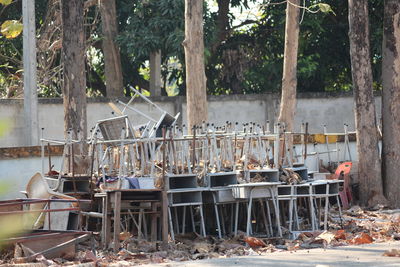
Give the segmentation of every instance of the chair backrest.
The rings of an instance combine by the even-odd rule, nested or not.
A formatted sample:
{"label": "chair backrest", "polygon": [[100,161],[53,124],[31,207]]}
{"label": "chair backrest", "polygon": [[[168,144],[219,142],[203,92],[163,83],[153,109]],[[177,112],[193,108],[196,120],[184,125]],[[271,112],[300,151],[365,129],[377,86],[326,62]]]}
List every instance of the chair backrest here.
{"label": "chair backrest", "polygon": [[[50,189],[46,181],[41,173],[37,172],[36,174],[32,176],[26,187],[26,193],[28,198],[33,199],[55,199],[53,198],[77,200],[73,197],[56,192]],[[44,221],[44,217],[42,212],[40,211],[45,209],[47,203],[34,203],[29,205],[29,210],[37,210],[38,212],[34,214],[30,213],[29,218],[26,222],[26,227],[39,228],[43,225]]]}
{"label": "chair backrest", "polygon": [[349,174],[351,174],[350,173],[352,166],[352,162],[345,162],[341,164],[337,167],[337,168],[335,172],[334,179],[338,179],[342,176],[341,175],[345,176]]}

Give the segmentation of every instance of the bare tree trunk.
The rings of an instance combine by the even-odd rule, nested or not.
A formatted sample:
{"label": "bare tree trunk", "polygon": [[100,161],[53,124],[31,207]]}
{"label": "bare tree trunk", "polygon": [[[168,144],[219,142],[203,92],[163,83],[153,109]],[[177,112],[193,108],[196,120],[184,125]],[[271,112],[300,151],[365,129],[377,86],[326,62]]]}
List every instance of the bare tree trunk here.
{"label": "bare tree trunk", "polygon": [[[73,139],[86,139],[87,135],[86,95],[85,55],[85,36],[84,31],[83,0],[61,0],[62,20],[62,25],[63,29],[62,38],[63,42],[62,47],[62,58],[64,66],[63,73],[64,77],[63,86],[64,120],[64,131],[67,138],[67,131],[71,131]],[[85,155],[85,148],[82,152],[77,149],[75,154],[80,154]]]}
{"label": "bare tree trunk", "polygon": [[162,88],[161,79],[161,51],[159,50],[150,53],[150,58],[149,62],[150,64],[150,95],[153,96],[161,96],[161,86]]}
{"label": "bare tree trunk", "polygon": [[216,21],[217,32],[216,37],[211,49],[213,53],[217,53],[216,52],[218,48],[224,40],[226,40],[229,35],[229,12],[230,0],[217,0],[218,8],[218,13]]}
{"label": "bare tree trunk", "polygon": [[386,0],[384,10],[384,26],[383,53],[382,76],[383,83],[382,102],[382,122],[383,128],[382,132],[383,136],[382,147],[382,169],[385,195],[388,200],[390,205],[396,208],[400,208],[400,175],[399,171],[400,167],[400,111],[400,2],[397,0]]}
{"label": "bare tree trunk", "polygon": [[[297,59],[298,49],[299,27],[299,8],[294,5],[299,5],[300,0],[292,0],[287,2],[286,14],[285,37],[284,56],[281,99],[280,106],[280,112],[278,118],[278,123],[283,123],[286,131],[293,132],[294,128],[294,121],[296,106],[297,73]],[[286,153],[288,153],[290,158],[293,160],[293,152],[292,148],[293,144],[293,136],[290,134],[288,141],[286,139],[288,151],[286,151],[284,147],[281,148],[283,158]],[[281,166],[281,159],[277,159],[278,166]]]}
{"label": "bare tree trunk", "polygon": [[278,120],[279,123],[284,123],[287,131],[293,131],[296,106],[297,71],[297,62],[299,30],[299,8],[293,5],[299,5],[300,0],[292,0],[287,2],[286,17],[285,36],[284,59],[283,67],[282,90],[280,109]]}
{"label": "bare tree trunk", "polygon": [[204,60],[203,22],[203,0],[185,0],[185,39],[183,43],[185,51],[186,79],[187,112],[188,126],[190,130],[194,125],[200,125],[202,121],[206,121],[208,116],[207,111],[207,101],[206,82]]}
{"label": "bare tree trunk", "polygon": [[123,80],[121,63],[119,47],[116,45],[115,39],[118,33],[115,0],[100,0],[100,9],[102,21],[103,42],[103,47],[105,67],[106,89],[107,93],[107,97],[112,98],[120,97],[124,96],[123,87]]}
{"label": "bare tree trunk", "polygon": [[378,136],[373,89],[372,73],[370,55],[368,12],[368,2],[364,0],[349,0],[349,25],[350,53],[352,70],[353,90],[355,106],[355,112],[357,139],[357,147],[359,163],[358,166],[358,174],[360,185],[360,204],[372,206],[384,202],[382,187],[381,164],[378,145],[379,140]]}

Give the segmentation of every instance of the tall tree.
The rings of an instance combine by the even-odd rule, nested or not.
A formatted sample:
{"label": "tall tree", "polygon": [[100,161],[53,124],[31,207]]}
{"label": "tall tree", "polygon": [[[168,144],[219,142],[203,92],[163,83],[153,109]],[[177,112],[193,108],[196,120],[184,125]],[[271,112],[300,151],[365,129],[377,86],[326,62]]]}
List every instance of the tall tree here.
{"label": "tall tree", "polygon": [[358,165],[358,174],[360,186],[360,205],[370,205],[370,206],[384,202],[382,187],[381,164],[378,144],[379,140],[377,128],[377,124],[373,91],[373,84],[370,53],[369,33],[368,10],[368,1],[364,0],[349,0],[349,29],[350,51],[352,74],[354,102],[355,102],[355,112],[357,139]]}
{"label": "tall tree", "polygon": [[62,25],[63,29],[62,36],[62,58],[64,66],[63,71],[63,92],[64,114],[64,124],[65,134],[70,128],[72,131],[72,136],[74,139],[81,138],[86,138],[87,134],[86,96],[85,56],[85,45],[84,22],[84,0],[61,0]]}
{"label": "tall tree", "polygon": [[106,91],[107,97],[111,98],[120,97],[124,95],[123,88],[123,82],[122,71],[119,47],[115,41],[118,33],[116,10],[115,0],[99,0],[101,16],[103,37],[102,43],[103,47],[105,69]]}
{"label": "tall tree", "polygon": [[399,170],[400,166],[400,116],[399,118],[400,110],[400,2],[397,0],[385,0],[384,13],[384,35],[382,51],[383,52],[382,75],[382,83],[383,87],[382,96],[382,132],[383,136],[382,147],[382,168],[385,194],[391,206],[398,208],[400,207],[400,178]]}
{"label": "tall tree", "polygon": [[285,35],[284,56],[281,99],[280,110],[278,121],[284,123],[287,131],[293,131],[296,105],[297,72],[297,58],[298,50],[299,28],[299,8],[298,8],[300,0],[291,0],[287,1]]}
{"label": "tall tree", "polygon": [[185,0],[185,39],[183,42],[185,53],[186,81],[187,118],[188,125],[190,130],[195,125],[200,125],[202,121],[207,120],[208,115],[207,106],[206,79],[205,74],[204,51],[203,28],[203,0]]}

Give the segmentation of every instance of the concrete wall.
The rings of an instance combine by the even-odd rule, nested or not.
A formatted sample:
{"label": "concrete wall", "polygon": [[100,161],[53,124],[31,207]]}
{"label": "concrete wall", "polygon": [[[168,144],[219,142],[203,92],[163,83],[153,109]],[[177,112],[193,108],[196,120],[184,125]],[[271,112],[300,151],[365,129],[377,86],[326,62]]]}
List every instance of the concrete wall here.
{"label": "concrete wall", "polygon": [[[311,133],[322,132],[322,126],[326,124],[329,132],[343,132],[343,123],[349,124],[350,131],[354,129],[353,99],[351,94],[340,94],[324,93],[310,94],[298,94],[296,118],[296,130],[299,130],[302,122],[309,122],[309,129]],[[255,122],[263,124],[268,120],[273,123],[279,111],[279,94],[261,94],[257,95],[208,96],[208,117],[210,122],[221,124],[226,121],[241,122]],[[11,99],[0,99],[0,120],[6,119],[9,123],[9,131],[0,138],[0,147],[24,146],[26,132],[23,117],[23,100]],[[39,99],[39,127],[44,129],[44,138],[63,139],[63,110],[62,99]],[[108,118],[113,116],[107,99],[88,99],[87,117],[89,129],[94,126],[97,120]],[[182,112],[179,123],[186,123],[186,105],[184,97],[155,97],[151,99],[168,112],[174,115],[178,112]],[[148,105],[139,99],[135,99],[133,107],[140,110],[156,120],[160,114],[157,109]],[[132,111],[127,111],[133,125],[148,122],[145,118]],[[376,97],[377,110],[380,114],[380,97]],[[127,102],[129,98],[122,101]],[[123,107],[117,104],[122,109]]]}
{"label": "concrete wall", "polygon": [[[27,183],[33,175],[37,172],[41,172],[42,168],[42,162],[40,157],[27,157],[29,158],[5,159],[0,160],[0,200],[20,198],[25,196],[19,192],[21,191],[25,191]],[[60,169],[61,157],[52,157],[52,162],[55,166],[55,169]]]}

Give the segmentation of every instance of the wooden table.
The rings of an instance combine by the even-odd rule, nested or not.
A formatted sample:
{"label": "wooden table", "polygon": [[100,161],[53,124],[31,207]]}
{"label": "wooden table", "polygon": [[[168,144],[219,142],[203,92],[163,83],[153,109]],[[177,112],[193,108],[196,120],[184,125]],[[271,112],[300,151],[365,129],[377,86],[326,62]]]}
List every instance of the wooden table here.
{"label": "wooden table", "polygon": [[120,232],[121,212],[125,206],[134,203],[151,203],[151,210],[143,213],[146,214],[151,214],[151,240],[154,241],[157,239],[157,217],[161,217],[162,239],[164,243],[168,242],[168,219],[166,209],[168,204],[167,201],[166,192],[159,189],[121,189],[119,190],[109,190],[95,194],[95,197],[102,198],[102,215],[103,213],[102,222],[103,220],[102,229],[102,241],[103,247],[107,247],[111,239],[111,219],[114,218],[113,233],[114,252],[117,252],[120,247],[120,243],[119,236]]}

